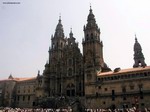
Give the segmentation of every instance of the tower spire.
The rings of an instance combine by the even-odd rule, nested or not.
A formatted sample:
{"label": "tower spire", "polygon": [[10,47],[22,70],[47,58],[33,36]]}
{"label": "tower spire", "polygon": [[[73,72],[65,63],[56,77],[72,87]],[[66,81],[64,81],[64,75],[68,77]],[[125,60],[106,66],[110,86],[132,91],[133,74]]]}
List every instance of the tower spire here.
{"label": "tower spire", "polygon": [[83,28],[86,29],[84,28],[89,29],[94,28],[99,30],[97,23],[96,25],[95,14],[94,16],[93,11],[91,5],[90,6],[89,14],[87,18],[87,22],[86,27]]}
{"label": "tower spire", "polygon": [[60,38],[64,38],[64,35],[63,26],[61,22],[61,15],[59,15],[59,17],[58,24],[57,24],[54,37],[57,38],[55,37]]}
{"label": "tower spire", "polygon": [[70,29],[70,33],[72,33],[72,26]]}
{"label": "tower spire", "polygon": [[140,44],[137,39],[137,38],[135,33],[135,38],[134,51],[134,60],[135,62],[133,66],[134,68],[139,67],[145,67],[146,65],[146,64],[144,60],[145,60],[144,56],[142,52],[142,48]]}

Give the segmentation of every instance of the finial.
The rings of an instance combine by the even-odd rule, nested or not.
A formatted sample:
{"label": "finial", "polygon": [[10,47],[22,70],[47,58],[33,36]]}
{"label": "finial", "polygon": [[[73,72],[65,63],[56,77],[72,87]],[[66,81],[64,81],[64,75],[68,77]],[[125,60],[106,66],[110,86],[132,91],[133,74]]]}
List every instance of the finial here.
{"label": "finial", "polygon": [[70,37],[73,37],[72,28],[71,26],[70,31]]}
{"label": "finial", "polygon": [[92,15],[92,10],[91,3],[90,4],[90,10],[89,10]]}
{"label": "finial", "polygon": [[59,13],[59,18],[61,21],[61,13]]}
{"label": "finial", "polygon": [[90,10],[91,8],[91,2],[90,4]]}
{"label": "finial", "polygon": [[136,37],[136,32],[135,34],[135,39]]}
{"label": "finial", "polygon": [[137,42],[137,38],[135,33],[135,42]]}
{"label": "finial", "polygon": [[59,22],[61,22],[61,13],[59,13]]}
{"label": "finial", "polygon": [[70,29],[70,33],[72,33],[72,26]]}

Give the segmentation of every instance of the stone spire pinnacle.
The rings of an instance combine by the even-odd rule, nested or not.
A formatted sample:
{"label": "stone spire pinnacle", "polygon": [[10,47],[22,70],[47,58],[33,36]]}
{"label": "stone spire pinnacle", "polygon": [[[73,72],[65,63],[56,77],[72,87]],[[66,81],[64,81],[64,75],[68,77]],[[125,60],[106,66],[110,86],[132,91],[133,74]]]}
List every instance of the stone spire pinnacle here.
{"label": "stone spire pinnacle", "polygon": [[136,33],[135,36],[135,42],[134,47],[134,51],[142,51],[141,45],[140,45],[136,36]]}
{"label": "stone spire pinnacle", "polygon": [[137,40],[136,33],[135,36],[135,42],[139,42]]}
{"label": "stone spire pinnacle", "polygon": [[136,35],[135,33],[135,38],[134,51],[134,60],[135,62],[133,66],[134,68],[137,67],[141,67],[139,66],[144,67],[146,66],[145,60],[144,62],[145,59],[144,56],[142,52],[142,48],[140,44],[137,39]]}
{"label": "stone spire pinnacle", "polygon": [[89,13],[87,21],[89,22],[89,21],[93,20],[94,23],[95,21],[95,17],[92,10],[91,5],[90,8]]}
{"label": "stone spire pinnacle", "polygon": [[63,26],[61,22],[61,16],[59,16],[58,24],[57,24],[54,37],[60,38],[64,38],[64,33]]}
{"label": "stone spire pinnacle", "polygon": [[87,24],[85,28],[87,29],[96,28],[98,31],[99,29],[96,23],[95,16],[93,13],[93,11],[91,7],[91,6],[90,4],[89,16],[88,14],[87,20]]}
{"label": "stone spire pinnacle", "polygon": [[13,77],[11,73],[10,76],[9,75],[8,79],[13,79]]}
{"label": "stone spire pinnacle", "polygon": [[69,33],[70,37],[71,39],[73,37],[72,28],[71,26],[70,31],[70,35]]}

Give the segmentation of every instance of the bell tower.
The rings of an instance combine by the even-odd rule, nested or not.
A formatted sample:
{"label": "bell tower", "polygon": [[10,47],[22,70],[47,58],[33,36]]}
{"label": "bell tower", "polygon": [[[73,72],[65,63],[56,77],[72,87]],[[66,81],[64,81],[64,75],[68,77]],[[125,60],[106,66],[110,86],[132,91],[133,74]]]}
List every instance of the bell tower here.
{"label": "bell tower", "polygon": [[84,38],[82,43],[83,45],[83,54],[86,67],[94,67],[98,70],[100,70],[103,65],[104,67],[103,52],[103,45],[101,40],[100,42],[100,29],[96,23],[95,17],[92,11],[91,7],[90,6],[89,16],[88,14],[87,23],[85,27],[84,25]]}
{"label": "bell tower", "polygon": [[[103,55],[103,44],[101,40],[100,39],[100,33],[101,35],[100,29],[97,24],[95,18],[95,17],[91,8],[91,5],[90,7],[89,14],[87,18],[87,23],[84,27],[83,29],[84,33],[84,37],[82,42],[83,46],[83,57],[84,63],[85,87],[85,93],[90,94],[95,94],[94,89],[92,88],[94,88],[92,84],[96,82],[97,74],[97,72],[103,72],[108,71],[110,70],[104,62]],[[89,91],[90,90],[92,91]]]}
{"label": "bell tower", "polygon": [[57,24],[54,36],[52,34],[51,38],[52,42],[51,43],[51,47],[49,51],[49,59],[51,62],[53,58],[55,60],[58,61],[63,57],[63,53],[62,49],[64,48],[66,41],[64,34],[63,26],[61,22],[61,17],[59,17],[58,24]]}
{"label": "bell tower", "polygon": [[140,44],[137,39],[136,35],[135,34],[135,38],[134,51],[134,62],[135,62],[133,66],[134,68],[139,67],[143,67],[147,66],[145,62],[145,60],[144,56],[142,52],[142,48]]}
{"label": "bell tower", "polygon": [[64,35],[63,25],[62,25],[61,21],[61,17],[59,17],[58,23],[55,30],[54,37],[52,34],[51,39],[51,47],[49,49],[49,66],[50,70],[49,71],[50,76],[49,74],[50,90],[50,95],[54,96],[55,95],[59,93],[61,94],[62,86],[61,88],[62,81],[60,77],[62,76],[62,66],[64,55],[64,50],[63,50],[66,44],[66,39]]}

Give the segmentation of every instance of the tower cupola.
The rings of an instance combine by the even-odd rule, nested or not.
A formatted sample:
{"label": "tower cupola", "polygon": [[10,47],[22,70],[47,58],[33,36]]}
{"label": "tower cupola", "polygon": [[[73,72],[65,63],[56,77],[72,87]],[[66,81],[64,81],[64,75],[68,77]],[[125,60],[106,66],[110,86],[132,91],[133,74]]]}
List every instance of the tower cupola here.
{"label": "tower cupola", "polygon": [[146,65],[146,64],[144,60],[145,60],[144,56],[142,52],[142,48],[140,44],[137,39],[137,38],[135,34],[135,38],[134,51],[134,60],[135,62],[133,66],[134,68],[139,67],[145,67]]}
{"label": "tower cupola", "polygon": [[68,40],[68,44],[71,45],[75,44],[75,37],[74,39],[72,29],[71,27]]}
{"label": "tower cupola", "polygon": [[98,30],[98,27],[96,23],[95,17],[92,10],[91,5],[90,7],[89,14],[87,18],[87,22],[86,29],[97,28]]}
{"label": "tower cupola", "polygon": [[58,24],[57,24],[54,37],[60,38],[64,38],[64,33],[63,26],[61,22],[61,15],[59,18]]}
{"label": "tower cupola", "polygon": [[142,51],[141,45],[139,43],[135,34],[135,42],[134,47],[134,51]]}

